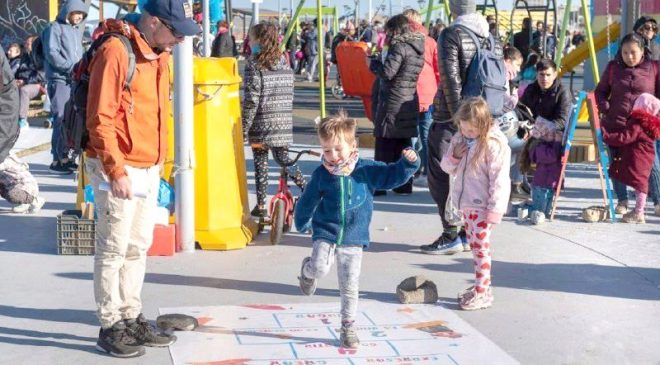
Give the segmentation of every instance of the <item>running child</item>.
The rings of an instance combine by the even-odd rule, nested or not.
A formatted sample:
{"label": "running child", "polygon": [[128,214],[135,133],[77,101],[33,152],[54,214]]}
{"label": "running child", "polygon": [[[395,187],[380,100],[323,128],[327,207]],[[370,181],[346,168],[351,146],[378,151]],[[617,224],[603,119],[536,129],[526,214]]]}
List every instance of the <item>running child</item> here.
{"label": "running child", "polygon": [[318,128],[318,134],[323,151],[322,164],[313,173],[307,186],[296,205],[294,217],[297,230],[301,232],[312,230],[313,249],[311,257],[305,257],[302,262],[299,280],[300,288],[305,295],[312,296],[316,290],[317,280],[327,275],[331,267],[336,259],[341,302],[341,320],[340,341],[342,347],[355,348],[360,344],[354,326],[358,301],[358,291],[363,249],[369,246],[369,226],[372,216],[374,191],[392,189],[408,181],[419,167],[419,160],[415,151],[410,148],[404,150],[398,162],[388,164],[360,158],[356,138],[356,122],[341,111],[338,115],[326,118],[321,121]]}

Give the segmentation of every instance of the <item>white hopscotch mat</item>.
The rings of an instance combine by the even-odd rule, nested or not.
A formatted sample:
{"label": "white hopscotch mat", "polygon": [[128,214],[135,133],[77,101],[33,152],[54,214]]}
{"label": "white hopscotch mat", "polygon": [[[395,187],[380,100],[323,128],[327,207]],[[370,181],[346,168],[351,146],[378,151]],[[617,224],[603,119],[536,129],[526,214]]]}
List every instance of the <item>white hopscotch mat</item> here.
{"label": "white hopscotch mat", "polygon": [[177,313],[191,315],[198,319],[200,326],[193,332],[177,332],[178,341],[170,347],[173,364],[202,365],[360,365],[383,364],[410,365],[477,364],[517,364],[518,362],[452,312],[439,305],[405,305],[364,300],[359,305],[356,327],[361,343],[356,350],[339,348],[339,303],[291,304],[270,304],[227,306],[160,308],[160,314]]}

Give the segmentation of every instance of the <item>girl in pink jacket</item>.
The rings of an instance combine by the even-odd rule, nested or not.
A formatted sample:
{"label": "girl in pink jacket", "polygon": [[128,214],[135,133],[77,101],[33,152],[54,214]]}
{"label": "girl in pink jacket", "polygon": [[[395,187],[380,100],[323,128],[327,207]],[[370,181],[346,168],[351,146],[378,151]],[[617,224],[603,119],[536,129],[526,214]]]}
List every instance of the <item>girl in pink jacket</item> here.
{"label": "girl in pink jacket", "polygon": [[462,212],[468,241],[473,254],[476,279],[474,285],[459,294],[458,298],[459,306],[464,310],[476,310],[490,307],[493,302],[493,294],[491,288],[491,244],[489,238],[493,225],[500,223],[507,208],[510,191],[509,169],[511,154],[506,137],[493,122],[487,103],[480,96],[464,100],[453,118],[460,131],[453,136],[448,150],[441,161],[441,166],[444,171],[453,177],[450,195],[454,208]]}

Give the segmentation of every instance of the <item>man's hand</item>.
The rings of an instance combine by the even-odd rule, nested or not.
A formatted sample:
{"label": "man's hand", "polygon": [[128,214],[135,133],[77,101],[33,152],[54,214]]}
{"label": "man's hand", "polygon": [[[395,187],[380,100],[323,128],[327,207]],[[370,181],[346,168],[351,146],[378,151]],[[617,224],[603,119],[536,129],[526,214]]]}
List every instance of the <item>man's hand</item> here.
{"label": "man's hand", "polygon": [[24,81],[19,79],[16,79],[15,81],[15,85],[20,88],[20,87],[24,85]]}
{"label": "man's hand", "polygon": [[417,159],[417,154],[414,150],[409,148],[409,149],[404,150],[402,153],[403,157],[410,162],[415,162]]}
{"label": "man's hand", "polygon": [[128,176],[123,176],[118,179],[111,181],[111,187],[113,196],[120,199],[126,200],[130,200],[133,198],[132,191],[132,187],[131,182]]}
{"label": "man's hand", "polygon": [[462,159],[466,154],[468,150],[468,146],[465,142],[461,142],[461,143],[454,146],[453,151],[452,153],[454,158],[458,160]]}

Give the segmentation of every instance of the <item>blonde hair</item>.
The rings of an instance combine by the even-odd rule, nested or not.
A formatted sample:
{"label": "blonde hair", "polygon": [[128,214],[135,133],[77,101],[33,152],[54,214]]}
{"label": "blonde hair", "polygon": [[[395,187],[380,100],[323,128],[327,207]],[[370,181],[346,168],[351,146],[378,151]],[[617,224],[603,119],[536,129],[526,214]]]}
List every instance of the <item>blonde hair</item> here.
{"label": "blonde hair", "polygon": [[355,119],[348,117],[348,114],[341,109],[337,114],[324,118],[319,123],[317,132],[320,139],[325,140],[342,140],[353,144],[356,140],[357,123]]}
{"label": "blonde hair", "polygon": [[409,8],[409,9],[404,10],[402,14],[407,17],[410,21],[415,21],[413,22],[421,23],[422,22],[420,13],[417,10]]}
{"label": "blonde hair", "polygon": [[460,131],[460,123],[466,123],[476,128],[478,132],[477,142],[475,146],[476,150],[469,164],[474,168],[478,165],[479,161],[483,160],[488,148],[489,131],[493,125],[493,119],[486,101],[481,97],[471,97],[462,101],[460,106],[453,118],[455,124]]}

